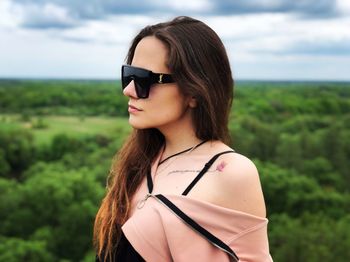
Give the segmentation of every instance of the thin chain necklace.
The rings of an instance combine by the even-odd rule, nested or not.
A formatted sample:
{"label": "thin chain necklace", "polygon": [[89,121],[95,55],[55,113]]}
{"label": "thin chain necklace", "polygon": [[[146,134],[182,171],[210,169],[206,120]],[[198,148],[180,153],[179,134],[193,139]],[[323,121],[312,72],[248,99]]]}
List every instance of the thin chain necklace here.
{"label": "thin chain necklace", "polygon": [[165,162],[170,159],[173,158],[173,160],[168,162],[168,163],[165,167],[160,170],[157,170],[156,173],[159,174],[163,172],[165,170],[181,155],[185,153],[187,153],[186,155],[190,154],[192,151],[206,142],[206,140],[200,143],[189,148],[179,152],[172,155],[171,155],[158,163],[158,167]]}

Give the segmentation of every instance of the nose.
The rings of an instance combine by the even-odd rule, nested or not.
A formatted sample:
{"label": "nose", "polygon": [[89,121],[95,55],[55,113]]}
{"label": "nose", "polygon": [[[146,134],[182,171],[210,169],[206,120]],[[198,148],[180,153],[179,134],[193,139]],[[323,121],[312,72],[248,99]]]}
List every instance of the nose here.
{"label": "nose", "polygon": [[130,97],[137,99],[136,89],[135,88],[135,83],[133,79],[128,85],[124,88],[123,93],[125,96]]}

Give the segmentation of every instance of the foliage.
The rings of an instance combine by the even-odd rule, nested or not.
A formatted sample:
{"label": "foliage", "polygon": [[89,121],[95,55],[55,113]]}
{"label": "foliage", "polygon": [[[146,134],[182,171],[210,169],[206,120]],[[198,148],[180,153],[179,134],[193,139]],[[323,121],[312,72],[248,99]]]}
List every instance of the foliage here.
{"label": "foliage", "polygon": [[[130,130],[127,124],[126,98],[117,93],[120,84],[106,81],[25,81],[9,80],[0,82],[0,261],[91,261],[95,258],[92,246],[92,231],[94,218],[105,191],[106,180],[113,157],[122,144]],[[253,159],[258,168],[268,210],[270,250],[275,261],[321,261],[325,260],[350,261],[350,175],[347,162],[350,158],[350,85],[345,83],[239,82],[235,88],[235,98],[229,126],[232,138],[232,146],[236,151]]]}
{"label": "foliage", "polygon": [[280,214],[272,215],[269,222],[274,225],[270,231],[270,244],[275,261],[284,261],[288,262],[301,261],[315,262],[320,261],[332,261],[330,260],[345,262],[350,257],[350,253],[348,248],[350,244],[350,229],[349,225],[350,219],[349,215],[343,217],[339,219],[331,219],[326,216],[321,216],[313,214],[307,213],[298,218],[290,218],[286,213]]}
{"label": "foliage", "polygon": [[[4,163],[0,170],[0,175],[7,176],[11,175],[13,177],[19,178],[21,172],[23,172],[34,160],[32,157],[35,152],[35,147],[33,143],[33,138],[31,133],[24,129],[13,129],[9,132],[0,129],[0,162]],[[5,173],[4,171],[9,170]]]}
{"label": "foliage", "polygon": [[41,241],[27,241],[17,238],[10,238],[0,237],[0,261],[16,262],[20,261],[37,262],[42,262],[53,261],[54,257],[47,251],[46,247],[46,243]]}
{"label": "foliage", "polygon": [[89,116],[94,115],[100,115],[127,116],[126,100],[124,96],[118,95],[118,91],[121,94],[121,87],[118,82],[106,81],[101,82],[95,81],[66,81],[62,80],[52,81],[28,80],[4,80],[0,82],[0,112],[9,113],[18,113],[22,114],[24,119],[28,119],[29,115],[45,115],[49,114]]}

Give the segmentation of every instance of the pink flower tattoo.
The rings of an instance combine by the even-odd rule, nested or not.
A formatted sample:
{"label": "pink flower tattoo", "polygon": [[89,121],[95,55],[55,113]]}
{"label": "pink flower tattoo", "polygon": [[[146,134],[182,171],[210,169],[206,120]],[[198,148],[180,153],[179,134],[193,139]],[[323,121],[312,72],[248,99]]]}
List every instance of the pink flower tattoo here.
{"label": "pink flower tattoo", "polygon": [[222,161],[221,163],[217,165],[216,170],[217,171],[222,172],[225,167],[227,164],[225,161]]}

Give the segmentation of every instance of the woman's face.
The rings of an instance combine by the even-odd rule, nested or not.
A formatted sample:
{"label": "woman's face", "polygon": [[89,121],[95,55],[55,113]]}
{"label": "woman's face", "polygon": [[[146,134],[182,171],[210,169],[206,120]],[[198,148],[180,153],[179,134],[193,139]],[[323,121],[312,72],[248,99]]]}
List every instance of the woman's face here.
{"label": "woman's face", "polygon": [[[151,87],[148,98],[144,99],[139,99],[136,94],[134,83],[132,80],[127,87],[123,90],[125,96],[129,97],[128,109],[129,113],[129,122],[135,129],[157,128],[161,131],[166,128],[173,128],[180,127],[182,122],[189,119],[188,118],[190,111],[188,110],[190,99],[184,97],[180,92],[179,88],[176,83],[159,84],[155,84]],[[153,71],[155,73],[162,73],[171,74],[166,65],[168,54],[167,47],[159,40],[153,36],[149,36],[142,39],[137,45],[131,65]]]}

